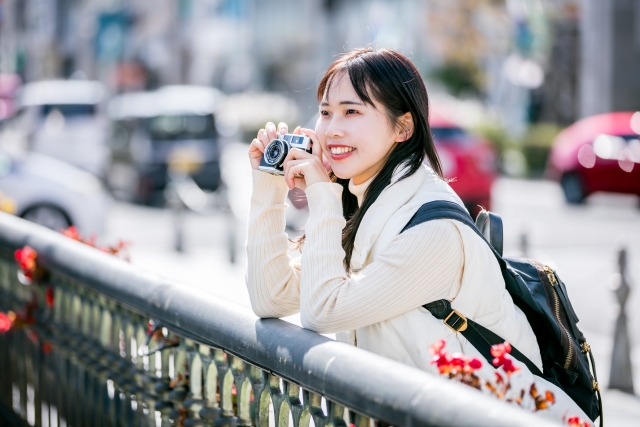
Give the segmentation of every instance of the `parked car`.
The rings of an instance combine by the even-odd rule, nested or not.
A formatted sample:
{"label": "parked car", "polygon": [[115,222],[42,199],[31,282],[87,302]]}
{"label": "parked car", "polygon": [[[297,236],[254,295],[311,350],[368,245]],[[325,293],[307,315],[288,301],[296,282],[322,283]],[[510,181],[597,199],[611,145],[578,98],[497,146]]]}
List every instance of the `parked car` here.
{"label": "parked car", "polygon": [[92,174],[61,161],[38,153],[27,152],[19,155],[0,150],[0,190],[2,194],[3,206],[11,206],[3,209],[23,218],[59,231],[72,225],[77,227],[81,234],[88,236],[95,234],[99,236],[103,231],[110,200],[109,196],[100,180]]}
{"label": "parked car", "polygon": [[221,184],[220,163],[220,139],[215,120],[222,101],[222,93],[210,87],[188,86],[166,86],[154,91],[123,94],[113,98],[108,107],[108,113],[112,122],[109,140],[112,152],[112,163],[108,176],[109,186],[117,197],[147,204],[164,204],[163,192],[168,182],[169,164],[175,160],[190,164],[188,172],[201,189],[215,191]]}
{"label": "parked car", "polygon": [[16,74],[0,74],[0,123],[10,118],[14,115],[17,108],[15,99],[16,93],[21,84],[21,78]]}
{"label": "parked car", "polygon": [[53,80],[29,83],[23,86],[19,92],[18,101],[19,110],[5,127],[17,134],[22,146],[32,151],[56,158],[90,172],[96,176],[104,177],[109,161],[109,151],[106,145],[106,123],[100,111],[100,104],[104,95],[103,85],[98,82],[77,80]]}
{"label": "parked car", "polygon": [[615,112],[592,116],[581,120],[563,130],[554,140],[548,163],[547,175],[560,183],[568,203],[575,204],[582,203],[588,195],[598,191],[615,192],[640,195],[640,122],[640,112]]}
{"label": "parked car", "polygon": [[453,121],[443,115],[432,113],[429,120],[434,140],[442,165],[444,175],[453,189],[460,197],[474,218],[483,206],[487,210],[491,210],[491,189],[497,174],[497,166],[496,155],[491,145],[483,139],[468,132],[459,126]]}

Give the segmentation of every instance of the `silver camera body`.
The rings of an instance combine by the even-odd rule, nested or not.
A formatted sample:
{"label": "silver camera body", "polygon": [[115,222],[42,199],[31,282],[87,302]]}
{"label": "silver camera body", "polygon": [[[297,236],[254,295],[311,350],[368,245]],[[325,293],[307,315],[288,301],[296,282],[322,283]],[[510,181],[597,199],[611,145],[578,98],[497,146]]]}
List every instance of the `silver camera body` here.
{"label": "silver camera body", "polygon": [[305,135],[289,134],[278,134],[276,139],[270,141],[265,150],[259,166],[259,170],[276,175],[284,175],[283,168],[283,162],[292,148],[300,149],[305,151],[311,153],[311,141],[309,137]]}

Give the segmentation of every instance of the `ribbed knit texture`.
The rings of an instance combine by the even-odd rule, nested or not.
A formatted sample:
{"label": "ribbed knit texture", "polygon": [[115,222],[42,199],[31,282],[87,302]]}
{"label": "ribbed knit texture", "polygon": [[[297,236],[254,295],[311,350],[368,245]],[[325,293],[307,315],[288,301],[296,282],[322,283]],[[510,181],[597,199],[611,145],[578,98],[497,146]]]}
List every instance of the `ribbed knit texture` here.
{"label": "ribbed knit texture", "polygon": [[[444,298],[452,300],[459,292],[464,262],[464,254],[460,235],[456,227],[447,220],[432,221],[412,228],[399,235],[369,264],[357,273],[347,276],[343,264],[345,255],[341,242],[345,221],[342,215],[341,195],[342,186],[332,183],[316,183],[306,189],[310,215],[305,229],[306,238],[301,258],[291,259],[288,254],[288,240],[285,230],[285,201],[288,189],[282,178],[254,170],[247,247],[248,262],[247,284],[253,310],[259,317],[284,317],[300,311],[302,326],[321,333],[333,333],[351,330],[390,319],[432,301]],[[361,197],[370,181],[358,186],[349,186],[353,193]]]}

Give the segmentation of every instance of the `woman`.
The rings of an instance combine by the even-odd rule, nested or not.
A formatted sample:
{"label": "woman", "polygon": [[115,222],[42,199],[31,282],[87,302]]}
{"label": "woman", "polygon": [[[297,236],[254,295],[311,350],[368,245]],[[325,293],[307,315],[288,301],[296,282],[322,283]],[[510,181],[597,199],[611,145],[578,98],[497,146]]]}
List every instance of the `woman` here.
{"label": "woman", "polygon": [[[259,171],[258,167],[265,147],[276,135],[276,126],[269,122],[249,147],[249,155],[253,169],[253,186],[247,246],[248,260],[247,284],[254,312],[261,317],[282,317],[300,312],[303,327],[322,333],[336,333],[337,339],[423,370],[435,372],[429,347],[441,339],[445,339],[448,351],[483,358],[474,347],[421,306],[439,299],[450,300],[453,308],[505,338],[542,369],[540,353],[535,336],[522,311],[516,307],[506,289],[499,266],[487,245],[467,226],[452,220],[434,220],[399,233],[421,205],[434,200],[447,200],[463,205],[442,176],[442,171],[428,124],[429,107],[426,89],[417,69],[405,56],[391,50],[358,49],[343,55],[332,64],[320,82],[317,93],[321,111],[315,130],[295,129],[312,139],[312,153],[291,149],[284,163],[284,178]],[[309,205],[309,215],[301,258],[292,259],[288,256],[284,214],[287,191],[295,187],[305,190]],[[587,417],[563,392],[545,381],[535,378],[539,390],[552,390],[558,400],[548,413],[557,419],[568,413]],[[525,366],[515,362],[523,370],[517,374],[520,383],[511,383],[514,389],[528,389],[535,379]],[[490,381],[494,380],[494,369],[486,362],[479,374]],[[280,123],[277,128],[280,133],[288,132],[287,124]],[[330,163],[330,174],[324,168],[323,157]]]}

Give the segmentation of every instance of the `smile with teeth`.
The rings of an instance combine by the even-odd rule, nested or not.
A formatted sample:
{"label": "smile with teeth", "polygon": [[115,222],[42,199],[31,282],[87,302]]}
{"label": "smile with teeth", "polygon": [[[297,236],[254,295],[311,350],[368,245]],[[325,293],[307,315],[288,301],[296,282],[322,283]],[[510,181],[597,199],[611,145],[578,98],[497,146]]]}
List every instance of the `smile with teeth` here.
{"label": "smile with teeth", "polygon": [[352,147],[346,147],[342,146],[344,147],[331,147],[330,149],[332,154],[342,154],[350,152],[356,149]]}

